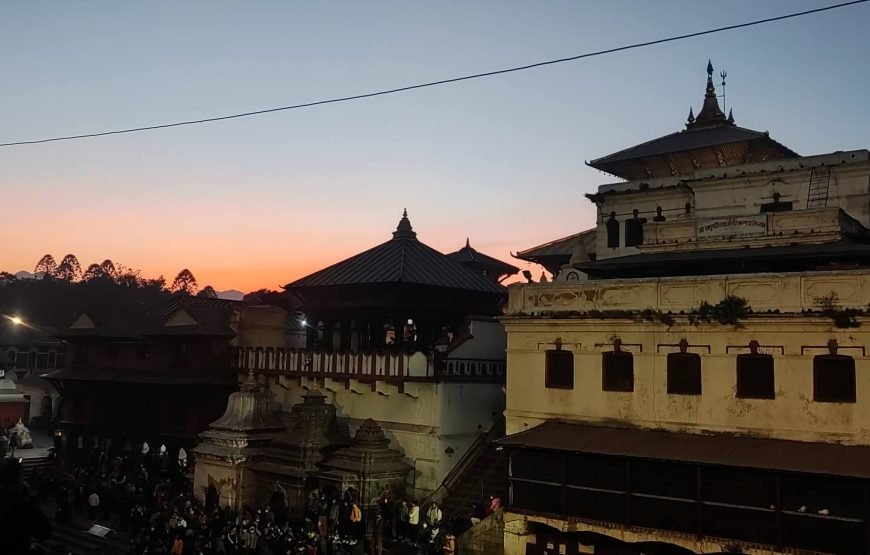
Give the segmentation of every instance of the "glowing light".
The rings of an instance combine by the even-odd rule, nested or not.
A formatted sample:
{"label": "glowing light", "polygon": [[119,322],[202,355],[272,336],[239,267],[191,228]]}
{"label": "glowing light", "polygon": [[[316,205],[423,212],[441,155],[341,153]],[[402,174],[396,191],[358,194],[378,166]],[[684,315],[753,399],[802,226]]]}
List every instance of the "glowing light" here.
{"label": "glowing light", "polygon": [[19,317],[18,316],[14,316],[10,318],[10,321],[15,325],[19,325],[23,324],[23,320]]}
{"label": "glowing light", "polygon": [[301,321],[301,325],[303,326],[307,326],[308,324],[306,319],[302,319]]}

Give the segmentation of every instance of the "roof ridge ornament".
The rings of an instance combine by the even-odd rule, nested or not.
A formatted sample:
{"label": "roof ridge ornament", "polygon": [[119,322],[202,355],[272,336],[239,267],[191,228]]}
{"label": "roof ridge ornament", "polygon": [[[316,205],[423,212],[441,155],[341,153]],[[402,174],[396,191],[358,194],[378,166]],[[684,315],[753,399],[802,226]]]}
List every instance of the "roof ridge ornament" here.
{"label": "roof ridge ornament", "polygon": [[693,109],[691,106],[690,109],[687,120],[687,127],[695,122],[695,117],[693,113]]}
{"label": "roof ridge ornament", "polygon": [[408,218],[407,209],[404,209],[402,217],[400,220],[395,232],[393,232],[393,239],[416,239],[416,235]]}
{"label": "roof ridge ornament", "polygon": [[720,108],[713,79],[713,68],[711,60],[708,60],[707,71],[707,80],[703,105],[696,118],[687,124],[687,129],[714,126],[724,124],[729,124],[727,118]]}

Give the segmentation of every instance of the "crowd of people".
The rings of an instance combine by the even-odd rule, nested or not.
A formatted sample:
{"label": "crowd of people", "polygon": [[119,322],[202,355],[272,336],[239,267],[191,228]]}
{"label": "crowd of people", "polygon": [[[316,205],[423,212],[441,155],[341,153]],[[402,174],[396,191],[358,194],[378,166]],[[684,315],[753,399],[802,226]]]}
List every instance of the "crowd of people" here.
{"label": "crowd of people", "polygon": [[381,554],[387,545],[393,553],[453,555],[457,552],[456,537],[478,520],[500,508],[500,498],[492,496],[488,505],[475,504],[472,514],[446,515],[435,501],[421,506],[412,500],[399,498],[386,488],[376,504],[367,509],[360,503],[360,493],[351,488],[343,492],[327,489],[311,490],[302,510],[291,511],[282,492],[276,489],[265,506],[245,507],[238,512],[220,505],[218,491],[212,486],[205,493],[203,504],[194,495],[184,459],[175,465],[167,465],[165,448],[156,456],[134,456],[130,450],[110,455],[104,450],[94,450],[88,459],[73,467],[72,472],[36,478],[36,488],[44,496],[49,490],[54,492],[57,522],[62,523],[72,518],[85,519],[119,531],[129,537],[133,552],[139,554],[204,555],[284,555],[288,554],[333,555]]}

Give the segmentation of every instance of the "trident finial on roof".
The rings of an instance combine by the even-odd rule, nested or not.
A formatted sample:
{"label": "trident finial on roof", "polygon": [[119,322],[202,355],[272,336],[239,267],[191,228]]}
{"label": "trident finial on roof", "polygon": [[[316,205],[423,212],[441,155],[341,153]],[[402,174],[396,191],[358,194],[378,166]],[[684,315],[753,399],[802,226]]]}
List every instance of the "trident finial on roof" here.
{"label": "trident finial on roof", "polygon": [[725,124],[727,120],[726,116],[722,111],[719,106],[714,83],[712,79],[713,71],[712,62],[708,59],[706,91],[703,105],[694,121],[690,119],[686,128],[697,128]]}

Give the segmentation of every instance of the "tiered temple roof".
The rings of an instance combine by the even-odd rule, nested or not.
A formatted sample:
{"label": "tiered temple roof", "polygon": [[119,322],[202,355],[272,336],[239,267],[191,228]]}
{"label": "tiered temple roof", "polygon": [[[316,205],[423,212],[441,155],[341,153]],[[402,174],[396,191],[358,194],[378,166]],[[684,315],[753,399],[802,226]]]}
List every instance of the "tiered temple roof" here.
{"label": "tiered temple roof", "polygon": [[795,152],[770,138],[768,133],[736,126],[732,113],[726,116],[720,108],[712,78],[713,70],[712,64],[708,62],[706,91],[702,108],[696,118],[690,108],[686,129],[660,137],[588,162],[589,166],[630,181],[672,176],[690,175],[699,170],[737,165],[798,156]]}
{"label": "tiered temple roof", "polygon": [[392,239],[354,256],[288,284],[285,288],[303,295],[305,290],[313,287],[334,286],[347,286],[369,284],[409,284],[440,287],[486,293],[505,294],[504,288],[418,240],[405,210]]}
{"label": "tiered temple roof", "polygon": [[457,251],[447,254],[448,257],[481,274],[488,277],[493,280],[498,282],[507,277],[516,274],[519,270],[519,268],[482,253],[471,247],[469,238],[464,247]]}

